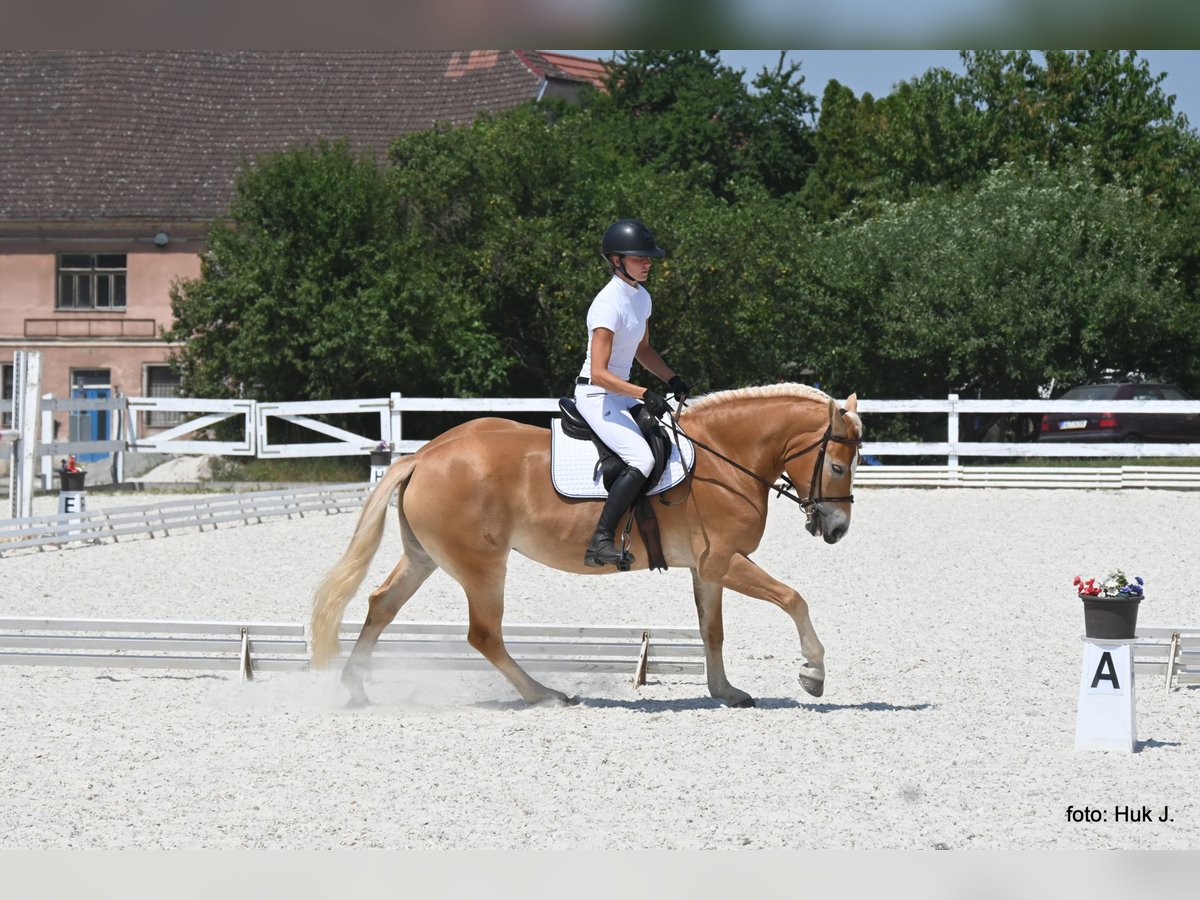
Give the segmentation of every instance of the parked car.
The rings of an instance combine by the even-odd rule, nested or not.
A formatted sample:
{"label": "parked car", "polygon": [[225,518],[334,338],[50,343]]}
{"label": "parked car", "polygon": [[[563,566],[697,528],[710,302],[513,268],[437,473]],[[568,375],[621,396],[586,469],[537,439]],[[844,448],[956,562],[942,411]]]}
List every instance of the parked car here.
{"label": "parked car", "polygon": [[[1109,412],[1055,412],[1042,415],[1038,440],[1050,442],[1092,442],[1109,441],[1186,443],[1200,440],[1200,414]],[[1058,400],[1169,400],[1186,401],[1194,399],[1173,384],[1135,382],[1115,382],[1082,385],[1069,389]]]}

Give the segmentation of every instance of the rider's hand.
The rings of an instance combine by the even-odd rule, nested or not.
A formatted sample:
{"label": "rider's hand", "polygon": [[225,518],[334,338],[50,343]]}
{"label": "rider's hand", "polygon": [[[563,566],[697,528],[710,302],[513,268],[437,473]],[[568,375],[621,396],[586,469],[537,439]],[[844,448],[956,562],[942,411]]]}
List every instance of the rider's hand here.
{"label": "rider's hand", "polygon": [[662,418],[660,417],[671,410],[664,398],[650,390],[646,390],[641,398],[645,408],[654,418]]}
{"label": "rider's hand", "polygon": [[682,402],[690,393],[691,388],[676,374],[671,377],[667,383],[673,393],[677,403]]}

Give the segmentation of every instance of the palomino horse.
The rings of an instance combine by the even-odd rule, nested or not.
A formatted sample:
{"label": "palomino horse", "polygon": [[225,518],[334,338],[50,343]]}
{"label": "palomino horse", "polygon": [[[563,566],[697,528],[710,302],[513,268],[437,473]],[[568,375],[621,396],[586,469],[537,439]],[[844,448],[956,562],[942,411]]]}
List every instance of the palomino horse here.
{"label": "palomino horse", "polygon": [[[340,621],[380,543],[391,494],[399,490],[398,511],[404,554],[387,579],[370,594],[368,615],[341,677],[355,706],[368,702],[363,683],[373,648],[382,631],[435,568],[443,568],[466,592],[469,611],[468,642],[506,676],[527,703],[569,703],[574,701],[532,679],[510,656],[501,637],[507,558],[513,550],[547,566],[580,574],[616,573],[615,567],[586,568],[583,554],[597,517],[597,503],[559,497],[550,482],[550,430],[487,417],[453,428],[413,453],[394,462],[367,499],[348,547],[316,591],[312,620],[313,664],[318,668],[337,656]],[[805,385],[780,384],[715,393],[694,400],[677,418],[698,446],[693,478],[663,495],[669,505],[655,503],[667,565],[690,569],[705,651],[707,680],[711,695],[733,706],[753,706],[753,698],[727,681],[723,659],[722,593],[725,588],[776,604],[793,618],[804,658],[799,682],[810,695],[821,696],[825,684],[824,651],[810,620],[807,602],[796,590],[774,579],[749,559],[764,534],[768,498],[782,472],[794,485],[809,485],[809,497],[797,498],[808,515],[807,530],[833,544],[847,532],[851,517],[851,488],[863,429],[852,394],[841,411],[828,395]],[[631,534],[634,568],[647,568],[647,553],[636,528]]]}

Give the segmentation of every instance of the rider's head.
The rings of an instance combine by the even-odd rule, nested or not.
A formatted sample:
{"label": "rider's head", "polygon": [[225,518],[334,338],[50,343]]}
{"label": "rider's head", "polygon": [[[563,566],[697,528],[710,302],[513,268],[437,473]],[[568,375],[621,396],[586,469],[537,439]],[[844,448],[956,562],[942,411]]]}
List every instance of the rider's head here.
{"label": "rider's head", "polygon": [[[649,269],[649,260],[664,258],[665,250],[658,246],[650,229],[641,221],[634,219],[622,219],[615,222],[606,229],[602,242],[602,254],[615,272],[619,273],[629,281],[644,282]],[[628,271],[626,265],[626,257],[639,262],[633,274]]]}

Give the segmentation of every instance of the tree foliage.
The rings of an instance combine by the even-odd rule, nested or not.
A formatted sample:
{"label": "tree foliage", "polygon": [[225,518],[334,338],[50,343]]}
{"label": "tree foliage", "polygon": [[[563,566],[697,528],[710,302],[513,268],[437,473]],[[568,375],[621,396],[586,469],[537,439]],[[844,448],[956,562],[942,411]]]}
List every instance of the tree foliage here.
{"label": "tree foliage", "polygon": [[[798,348],[825,380],[875,396],[936,397],[947,395],[1029,397],[1047,382],[1077,383],[1109,369],[1138,370],[1182,379],[1189,374],[1200,333],[1196,305],[1185,302],[1180,284],[1161,247],[1155,214],[1138,193],[1095,182],[1083,165],[1053,169],[1042,162],[1031,166],[1003,165],[967,191],[938,190],[921,199],[884,206],[866,223],[843,219],[813,246],[807,275],[812,287],[797,308],[806,345]],[[855,347],[834,333],[833,323],[862,339]]]}
{"label": "tree foliage", "polygon": [[399,138],[384,163],[357,158],[342,144],[324,144],[263,159],[242,177],[227,221],[213,224],[200,278],[175,286],[172,301],[185,392],[211,396],[248,395],[281,400],[387,394],[550,396],[568,390],[586,352],[586,307],[608,276],[597,246],[605,225],[627,215],[648,221],[669,255],[651,273],[653,343],[687,379],[708,390],[782,380],[815,380],[831,391],[869,397],[1032,396],[1046,383],[1076,383],[1109,368],[1146,371],[1198,389],[1200,210],[1195,184],[1198,140],[1137,54],[1047,52],[1039,64],[1028,52],[965,53],[966,74],[934,69],[878,99],[828,83],[817,122],[797,65],[762,71],[750,87],[710,51],[636,51],[617,59],[608,92],[586,91],[577,104],[543,102]]}

